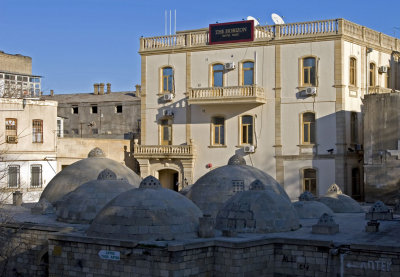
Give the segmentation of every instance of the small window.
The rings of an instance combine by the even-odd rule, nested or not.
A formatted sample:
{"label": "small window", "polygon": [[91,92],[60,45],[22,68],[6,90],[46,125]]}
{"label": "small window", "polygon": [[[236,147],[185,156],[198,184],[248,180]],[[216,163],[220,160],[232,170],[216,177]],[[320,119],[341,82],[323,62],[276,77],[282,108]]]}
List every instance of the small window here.
{"label": "small window", "polygon": [[242,65],[242,85],[246,86],[247,85],[253,85],[254,83],[254,62],[250,62],[244,62]]}
{"label": "small window", "polygon": [[212,120],[212,145],[223,145],[225,144],[224,140],[225,132],[225,119],[222,117],[213,117]]}
{"label": "small window", "polygon": [[173,92],[173,71],[172,67],[166,67],[162,69],[162,92]]}
{"label": "small window", "polygon": [[244,191],[244,180],[232,180],[232,185],[233,193],[237,193],[243,191]]}
{"label": "small window", "polygon": [[246,115],[241,117],[241,144],[253,144],[253,116]]}
{"label": "small window", "polygon": [[357,112],[351,112],[350,125],[350,133],[351,143],[357,144],[358,142],[358,117]]}
{"label": "small window", "polygon": [[32,136],[32,142],[35,143],[43,143],[43,120],[35,119],[34,121],[33,119]]}
{"label": "small window", "polygon": [[359,196],[361,195],[360,190],[360,183],[361,185],[360,178],[360,169],[358,168],[353,168],[352,171],[352,196],[353,198],[358,200],[362,197]]}
{"label": "small window", "polygon": [[93,128],[92,130],[92,134],[95,135],[99,134],[98,133],[98,129],[97,128]]}
{"label": "small window", "polygon": [[356,59],[352,57],[353,58],[350,58],[349,76],[349,85],[354,86],[356,86]]}
{"label": "small window", "polygon": [[302,86],[316,86],[316,59],[313,57],[307,57],[302,59]]}
{"label": "small window", "polygon": [[302,114],[302,143],[305,144],[314,144],[315,142],[315,114],[310,112],[305,112],[307,113]]}
{"label": "small window", "polygon": [[13,118],[7,118],[5,119],[6,139],[6,143],[17,143],[17,119]]}
{"label": "small window", "polygon": [[375,85],[376,67],[374,63],[370,63],[369,68],[369,86],[374,87]]}
{"label": "small window", "polygon": [[317,189],[316,182],[316,170],[314,169],[304,169],[303,174],[303,191],[308,191],[314,194],[315,195],[317,195],[317,192],[316,187]]}
{"label": "small window", "polygon": [[122,113],[122,105],[117,105],[115,109],[116,113]]}
{"label": "small window", "polygon": [[32,165],[31,168],[31,187],[33,187],[38,188],[42,186],[42,166],[40,165]]}
{"label": "small window", "polygon": [[79,134],[79,130],[76,128],[74,128],[71,130],[73,135],[78,135]]}
{"label": "small window", "polygon": [[98,106],[96,105],[92,105],[91,108],[91,113],[93,114],[97,114],[98,110]]}
{"label": "small window", "polygon": [[18,188],[20,183],[20,167],[17,165],[11,165],[13,166],[8,166],[8,187],[11,188]]}
{"label": "small window", "polygon": [[172,145],[172,125],[169,120],[165,119],[162,119],[160,123],[160,129],[161,145]]}
{"label": "small window", "polygon": [[212,87],[223,87],[223,80],[224,66],[221,64],[216,64],[212,66]]}
{"label": "small window", "polygon": [[78,111],[78,106],[72,106],[72,114],[78,114],[79,110]]}

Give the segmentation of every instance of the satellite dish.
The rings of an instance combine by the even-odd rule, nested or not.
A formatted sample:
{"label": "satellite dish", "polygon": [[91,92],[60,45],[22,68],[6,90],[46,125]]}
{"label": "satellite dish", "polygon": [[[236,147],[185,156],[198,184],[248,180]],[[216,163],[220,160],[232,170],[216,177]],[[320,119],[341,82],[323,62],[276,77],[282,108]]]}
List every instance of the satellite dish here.
{"label": "satellite dish", "polygon": [[282,17],[275,13],[273,13],[272,12],[271,17],[274,23],[278,25],[281,24],[285,24],[284,19],[283,21]]}
{"label": "satellite dish", "polygon": [[247,20],[253,20],[254,22],[254,26],[259,26],[260,25],[259,21],[255,18],[251,16],[247,16]]}

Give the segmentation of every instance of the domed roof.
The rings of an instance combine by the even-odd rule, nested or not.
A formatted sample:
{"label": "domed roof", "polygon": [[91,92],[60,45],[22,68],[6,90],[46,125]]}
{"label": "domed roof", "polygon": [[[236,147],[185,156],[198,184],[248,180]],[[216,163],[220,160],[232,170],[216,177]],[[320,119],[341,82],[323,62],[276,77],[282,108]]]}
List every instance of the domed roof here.
{"label": "domed roof", "polygon": [[131,189],[137,188],[139,186],[130,184],[125,180],[117,180],[116,174],[112,171],[108,169],[104,169],[98,176],[97,180],[93,180],[81,185],[74,190],[65,195],[59,200],[56,203],[56,211],[57,219],[60,221],[72,223],[89,223],[105,205],[115,197],[120,194]]}
{"label": "domed roof", "polygon": [[304,191],[299,197],[299,201],[293,203],[293,207],[294,207],[299,218],[304,219],[308,219],[319,218],[325,213],[329,215],[333,215],[333,211],[327,206],[321,202],[316,201],[316,197],[310,192],[308,191]]}
{"label": "domed roof", "polygon": [[272,190],[266,187],[260,186],[261,182],[255,181],[256,184],[250,186],[250,190],[240,192],[236,194],[226,202],[222,209],[218,213],[216,220],[216,228],[222,230],[233,230],[237,232],[254,233],[260,233],[283,232],[294,230],[300,228],[298,217],[292,205],[284,196],[277,194]]}
{"label": "domed roof", "polygon": [[55,175],[46,187],[43,192],[40,199],[44,198],[53,204],[63,196],[77,188],[79,186],[89,181],[97,179],[98,176],[101,171],[107,168],[111,170],[116,174],[118,179],[124,179],[128,182],[134,185],[140,184],[141,178],[132,170],[118,162],[104,157],[98,157],[100,150],[96,150],[94,156],[76,162],[70,165]]}
{"label": "domed roof", "polygon": [[341,190],[336,184],[332,184],[327,191],[327,192],[324,196],[319,198],[318,200],[328,206],[333,212],[338,213],[359,213],[363,212],[363,210],[361,206],[353,199],[347,195],[343,194]]}
{"label": "domed roof", "polygon": [[215,217],[220,209],[227,200],[239,191],[248,190],[251,183],[258,179],[265,187],[272,189],[276,194],[280,195],[285,199],[290,202],[289,198],[285,191],[276,180],[266,173],[254,167],[243,164],[244,159],[239,156],[235,155],[229,161],[228,165],[217,168],[207,173],[197,180],[186,194],[186,196],[190,199],[202,210],[204,214],[209,214]]}
{"label": "domed roof", "polygon": [[197,237],[197,231],[199,219],[202,215],[200,209],[191,201],[173,190],[162,188],[160,182],[152,176],[147,176],[141,183],[139,188],[130,190],[121,194],[112,200],[101,210],[93,221],[88,230],[86,235],[91,236],[109,238],[116,238],[126,240],[171,240],[189,237]]}

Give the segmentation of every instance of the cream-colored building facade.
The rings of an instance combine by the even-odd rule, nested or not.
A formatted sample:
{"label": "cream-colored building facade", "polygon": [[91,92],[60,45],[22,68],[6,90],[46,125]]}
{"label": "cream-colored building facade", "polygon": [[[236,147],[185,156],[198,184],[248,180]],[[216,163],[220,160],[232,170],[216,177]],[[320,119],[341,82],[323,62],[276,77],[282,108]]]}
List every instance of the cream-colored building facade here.
{"label": "cream-colored building facade", "polygon": [[191,184],[208,171],[226,164],[229,157],[236,153],[244,156],[248,164],[265,171],[278,180],[293,200],[306,189],[318,195],[324,194],[331,183],[337,183],[348,194],[361,200],[363,192],[362,181],[363,177],[361,100],[366,93],[386,92],[398,88],[398,67],[394,57],[400,48],[400,42],[394,38],[343,19],[328,20],[270,26],[255,26],[253,41],[221,44],[209,44],[208,29],[184,31],[175,35],[145,38],[140,39],[142,85],[141,122],[141,141],[134,146],[134,157],[138,160],[142,177],[152,174],[159,178],[163,186],[178,189]]}

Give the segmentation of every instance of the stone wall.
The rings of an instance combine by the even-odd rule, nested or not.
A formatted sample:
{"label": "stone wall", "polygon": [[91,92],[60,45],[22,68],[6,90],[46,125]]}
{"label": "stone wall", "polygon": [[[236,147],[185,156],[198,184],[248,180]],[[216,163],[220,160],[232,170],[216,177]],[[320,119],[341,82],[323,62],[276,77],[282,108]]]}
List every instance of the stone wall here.
{"label": "stone wall", "polygon": [[0,71],[4,71],[16,73],[32,75],[32,58],[27,56],[23,56],[19,54],[8,54],[1,51],[0,52]]}

